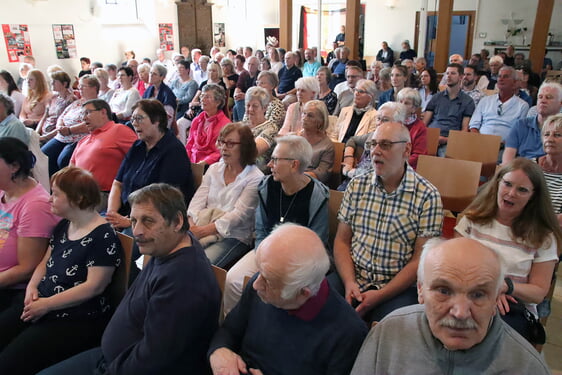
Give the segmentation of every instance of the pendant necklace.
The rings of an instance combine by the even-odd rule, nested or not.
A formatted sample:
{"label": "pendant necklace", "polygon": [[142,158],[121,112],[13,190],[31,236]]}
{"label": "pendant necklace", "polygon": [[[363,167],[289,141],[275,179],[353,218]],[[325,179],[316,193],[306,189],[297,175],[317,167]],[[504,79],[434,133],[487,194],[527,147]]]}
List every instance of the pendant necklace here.
{"label": "pendant necklace", "polygon": [[296,198],[296,197],[300,191],[298,191],[294,194],[288,207],[284,214],[282,214],[282,207],[283,191],[281,186],[280,191],[280,204],[279,211],[281,216],[280,217],[280,223],[284,223],[285,219],[285,218],[288,214]]}

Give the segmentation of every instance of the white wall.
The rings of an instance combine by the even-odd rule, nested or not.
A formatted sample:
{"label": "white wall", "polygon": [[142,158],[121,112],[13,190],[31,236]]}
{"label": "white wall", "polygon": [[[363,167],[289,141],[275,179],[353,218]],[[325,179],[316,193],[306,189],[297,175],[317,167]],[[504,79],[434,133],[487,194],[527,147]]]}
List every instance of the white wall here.
{"label": "white wall", "polygon": [[[172,0],[145,0],[137,1],[139,10],[140,21],[136,24],[120,25],[103,24],[101,20],[91,14],[89,0],[44,0],[40,1],[24,0],[0,0],[10,4],[3,7],[0,17],[0,24],[27,24],[29,28],[32,51],[37,60],[38,68],[43,70],[52,64],[60,64],[68,73],[77,74],[80,69],[79,57],[88,56],[94,61],[99,61],[103,63],[120,63],[123,59],[123,50],[132,48],[136,53],[138,58],[147,57],[155,59],[155,51],[159,46],[158,23],[172,23],[174,30],[174,46],[178,49],[177,8]],[[54,43],[52,29],[52,24],[74,24],[78,58],[68,59],[57,59]],[[0,48],[0,68],[6,69],[17,77],[18,63],[9,63],[4,40]]]}

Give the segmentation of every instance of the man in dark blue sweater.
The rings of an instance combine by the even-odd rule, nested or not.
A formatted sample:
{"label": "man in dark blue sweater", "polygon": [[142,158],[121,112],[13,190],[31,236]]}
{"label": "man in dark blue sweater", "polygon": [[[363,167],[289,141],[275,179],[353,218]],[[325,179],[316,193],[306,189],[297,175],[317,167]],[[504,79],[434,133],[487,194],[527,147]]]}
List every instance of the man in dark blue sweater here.
{"label": "man in dark blue sweater", "polygon": [[352,365],[367,332],[367,327],[351,307],[338,293],[331,290],[325,277],[330,265],[327,253],[320,238],[310,229],[291,223],[280,226],[264,239],[256,251],[256,262],[260,272],[248,284],[238,305],[230,312],[222,326],[212,340],[208,354],[213,374],[246,374],[337,375],[349,374]]}
{"label": "man in dark blue sweater", "polygon": [[100,347],[82,353],[43,371],[42,375],[88,374],[126,375],[131,374],[183,374],[202,375],[210,373],[205,354],[212,336],[217,329],[221,295],[209,262],[201,246],[188,232],[189,226],[186,214],[186,207],[181,191],[166,184],[152,184],[129,195],[133,233],[141,253],[152,257],[126,294],[105,330]]}

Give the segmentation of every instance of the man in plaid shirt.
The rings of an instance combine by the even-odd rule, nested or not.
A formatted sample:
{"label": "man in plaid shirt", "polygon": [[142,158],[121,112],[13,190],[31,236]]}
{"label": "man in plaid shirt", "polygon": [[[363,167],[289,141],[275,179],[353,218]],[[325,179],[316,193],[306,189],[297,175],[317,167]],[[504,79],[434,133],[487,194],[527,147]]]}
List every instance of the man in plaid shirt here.
{"label": "man in plaid shirt", "polygon": [[400,123],[388,122],[379,126],[367,146],[370,150],[374,170],[353,179],[347,188],[338,215],[339,225],[334,244],[334,256],[337,270],[342,282],[346,300],[356,307],[356,311],[370,321],[378,321],[396,308],[417,303],[417,295],[415,287],[417,267],[423,244],[430,238],[440,236],[443,216],[443,208],[439,193],[433,185],[414,171],[407,163],[411,148],[411,141],[408,129]]}

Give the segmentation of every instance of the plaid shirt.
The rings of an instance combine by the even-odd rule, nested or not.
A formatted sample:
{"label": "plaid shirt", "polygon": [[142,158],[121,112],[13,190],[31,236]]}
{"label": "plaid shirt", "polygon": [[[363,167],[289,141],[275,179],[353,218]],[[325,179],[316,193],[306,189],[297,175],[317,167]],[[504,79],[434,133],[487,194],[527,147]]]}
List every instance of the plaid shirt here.
{"label": "plaid shirt", "polygon": [[371,288],[381,289],[407,264],[413,255],[415,243],[418,237],[440,237],[443,214],[443,208],[438,190],[425,179],[416,173],[411,167],[407,166],[406,172],[398,188],[390,194],[385,191],[380,180],[376,176],[374,171],[354,178],[346,189],[338,215],[338,220],[351,226],[353,234],[351,242],[351,255],[355,265],[356,279],[362,292]]}

